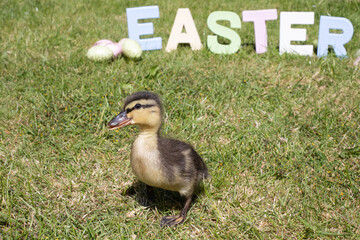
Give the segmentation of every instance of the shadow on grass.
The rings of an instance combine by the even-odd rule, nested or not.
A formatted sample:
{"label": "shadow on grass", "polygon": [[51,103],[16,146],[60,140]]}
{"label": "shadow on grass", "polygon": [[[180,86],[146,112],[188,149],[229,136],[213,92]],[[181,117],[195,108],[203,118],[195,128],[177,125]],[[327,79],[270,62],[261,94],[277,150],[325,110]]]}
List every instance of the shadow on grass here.
{"label": "shadow on grass", "polygon": [[[131,197],[135,199],[141,206],[147,207],[151,209],[156,209],[160,212],[166,212],[170,210],[181,210],[184,206],[185,202],[185,198],[181,197],[179,193],[177,192],[162,189],[149,186],[139,181],[135,181],[132,185],[125,190],[122,195]],[[203,184],[200,184],[197,188],[192,198],[192,204],[197,201],[198,196],[202,194],[204,190]]]}

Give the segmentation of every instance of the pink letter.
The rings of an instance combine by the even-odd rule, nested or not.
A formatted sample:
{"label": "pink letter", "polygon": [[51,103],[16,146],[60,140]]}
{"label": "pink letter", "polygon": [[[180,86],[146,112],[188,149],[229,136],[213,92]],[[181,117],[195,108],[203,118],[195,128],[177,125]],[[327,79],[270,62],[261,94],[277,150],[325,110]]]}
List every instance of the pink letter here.
{"label": "pink letter", "polygon": [[256,51],[258,54],[267,52],[267,35],[266,24],[266,20],[276,20],[277,18],[277,10],[275,9],[270,9],[269,10],[265,10],[243,11],[242,13],[243,21],[246,22],[254,22],[255,41]]}

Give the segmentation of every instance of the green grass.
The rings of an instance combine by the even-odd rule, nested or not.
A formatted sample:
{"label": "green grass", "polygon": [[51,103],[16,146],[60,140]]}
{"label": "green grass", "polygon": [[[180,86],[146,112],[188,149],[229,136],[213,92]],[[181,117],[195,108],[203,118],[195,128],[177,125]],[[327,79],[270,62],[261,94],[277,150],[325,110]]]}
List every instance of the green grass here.
{"label": "green grass", "polygon": [[[1,1],[0,6],[1,32],[0,81],[0,239],[151,239],[199,239],[222,238],[253,239],[327,239],[360,238],[360,128],[360,68],[353,65],[356,50],[360,48],[360,5],[358,1],[213,1],[87,1],[29,1]],[[155,35],[162,37],[165,48],[177,9],[183,7],[190,8],[203,44],[210,31],[206,25],[207,16],[215,10],[231,10],[240,15],[243,10],[275,8],[279,11],[315,11],[315,25],[304,26],[309,34],[308,45],[317,39],[320,14],[349,18],[354,26],[354,36],[346,46],[349,58],[339,59],[332,55],[324,59],[278,54],[279,32],[279,20],[268,22],[269,50],[264,54],[258,56],[252,46],[254,42],[253,24],[243,22],[239,34],[244,45],[238,53],[228,56],[214,54],[205,48],[200,51],[191,51],[188,46],[182,46],[175,52],[156,51],[144,52],[141,61],[128,61],[122,58],[109,63],[94,63],[85,58],[86,51],[96,40],[104,38],[115,40],[127,37],[126,8],[158,4],[160,9],[160,19],[154,19]],[[143,189],[131,172],[129,160],[131,144],[138,133],[134,127],[109,132],[105,124],[121,109],[123,98],[137,90],[152,90],[162,96],[166,112],[163,127],[163,134],[191,143],[207,163],[212,177],[203,184],[184,224],[175,228],[160,228],[161,216],[176,213],[182,208],[175,194],[159,191],[155,203],[145,208]]]}

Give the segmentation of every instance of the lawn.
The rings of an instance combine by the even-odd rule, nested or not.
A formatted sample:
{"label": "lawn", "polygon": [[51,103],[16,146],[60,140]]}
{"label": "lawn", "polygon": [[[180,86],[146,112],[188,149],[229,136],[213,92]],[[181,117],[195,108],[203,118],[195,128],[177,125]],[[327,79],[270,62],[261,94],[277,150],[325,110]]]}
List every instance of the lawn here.
{"label": "lawn", "polygon": [[[176,0],[172,1],[89,1],[79,0],[57,1],[3,0],[0,4],[1,33],[0,64],[0,239],[282,239],[355,239],[360,237],[360,67],[353,64],[360,45],[360,2],[355,0],[339,1],[331,0],[315,1],[311,0],[205,1]],[[162,97],[165,111],[162,134],[191,143],[207,164],[211,177],[201,185],[184,224],[174,228],[160,227],[160,220],[163,215],[178,214],[183,204],[177,194],[160,190],[155,192],[155,201],[147,201],[144,187],[131,172],[130,163],[131,145],[138,133],[136,126],[112,131],[107,130],[106,123],[120,111],[125,97],[139,90],[154,91]],[[308,30],[308,41],[299,43],[316,45],[320,15],[328,15],[348,18],[354,26],[354,37],[345,46],[349,57],[340,60],[332,53],[326,58],[308,57],[285,54],[279,56],[279,19],[268,23],[268,52],[256,55],[253,23],[242,22],[242,28],[234,30],[241,36],[242,48],[234,55],[216,55],[206,48],[207,35],[212,34],[205,23],[210,12],[221,10],[233,11],[240,16],[243,10],[278,9],[278,16],[281,11],[315,11],[315,24],[299,26]],[[141,59],[137,61],[120,58],[110,62],[92,62],[86,58],[86,51],[96,41],[103,38],[117,41],[127,36],[126,8],[153,5],[159,5],[160,19],[153,19],[155,35],[163,38],[163,50],[144,52]],[[178,8],[189,8],[191,12],[203,45],[203,50],[193,51],[186,44],[169,53],[164,51]]]}

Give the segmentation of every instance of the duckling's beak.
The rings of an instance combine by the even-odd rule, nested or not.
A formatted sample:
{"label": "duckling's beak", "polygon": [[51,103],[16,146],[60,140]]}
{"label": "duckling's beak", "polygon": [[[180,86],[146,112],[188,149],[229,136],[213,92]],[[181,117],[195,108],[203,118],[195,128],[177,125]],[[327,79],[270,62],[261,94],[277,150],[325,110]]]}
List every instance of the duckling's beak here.
{"label": "duckling's beak", "polygon": [[109,128],[111,130],[119,128],[132,124],[132,119],[127,117],[126,111],[122,111],[122,112],[112,119],[107,125]]}

